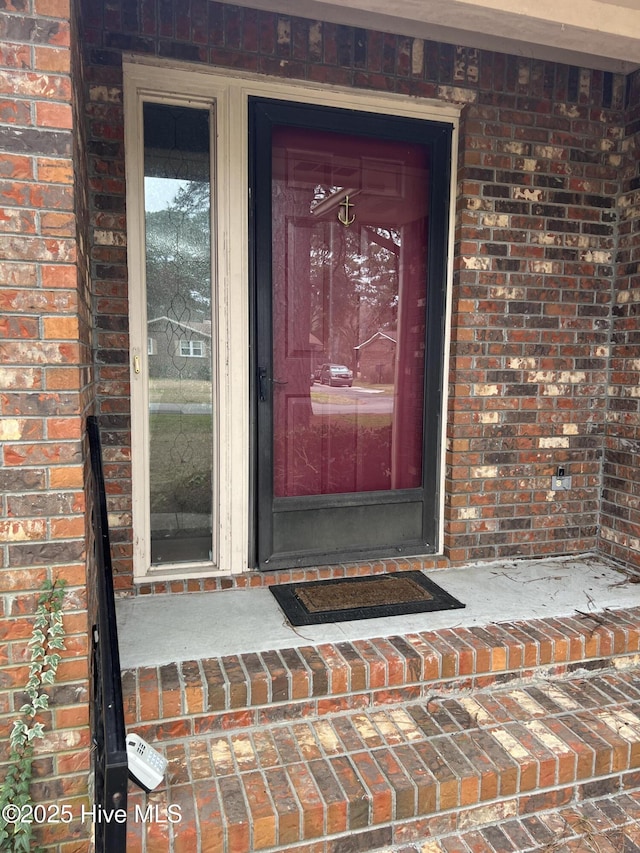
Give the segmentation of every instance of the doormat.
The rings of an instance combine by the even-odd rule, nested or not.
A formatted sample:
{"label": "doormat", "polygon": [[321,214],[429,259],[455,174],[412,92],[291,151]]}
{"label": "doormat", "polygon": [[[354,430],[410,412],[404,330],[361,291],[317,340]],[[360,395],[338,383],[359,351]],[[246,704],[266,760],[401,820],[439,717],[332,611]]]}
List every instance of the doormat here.
{"label": "doormat", "polygon": [[381,575],[344,578],[315,582],[306,582],[268,586],[291,624],[297,626],[392,616],[424,612],[464,608],[464,605],[419,571],[411,571]]}

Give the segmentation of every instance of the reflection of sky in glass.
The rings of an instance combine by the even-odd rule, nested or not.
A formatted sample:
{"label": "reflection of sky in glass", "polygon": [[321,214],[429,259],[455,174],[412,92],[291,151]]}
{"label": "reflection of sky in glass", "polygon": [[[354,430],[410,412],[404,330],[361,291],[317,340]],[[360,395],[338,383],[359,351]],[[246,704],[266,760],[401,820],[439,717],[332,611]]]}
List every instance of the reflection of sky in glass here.
{"label": "reflection of sky in glass", "polygon": [[149,177],[145,177],[144,183],[145,199],[145,211],[152,212],[166,209],[173,203],[178,192],[189,185],[189,181],[167,178]]}

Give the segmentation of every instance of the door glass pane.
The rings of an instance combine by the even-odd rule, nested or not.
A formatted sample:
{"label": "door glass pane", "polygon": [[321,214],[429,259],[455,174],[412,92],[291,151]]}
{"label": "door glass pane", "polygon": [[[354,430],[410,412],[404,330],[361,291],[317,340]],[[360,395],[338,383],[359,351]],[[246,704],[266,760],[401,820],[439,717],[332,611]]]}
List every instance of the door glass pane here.
{"label": "door glass pane", "polygon": [[429,188],[429,149],[420,144],[278,126],[273,132],[273,411],[274,495],[278,497],[417,488],[422,487],[422,464],[427,268],[427,219]]}
{"label": "door glass pane", "polygon": [[211,288],[209,111],[158,104],[144,104],[146,255],[149,451],[151,534],[151,562],[155,564],[212,560],[213,549],[212,497],[213,493],[213,356]]}

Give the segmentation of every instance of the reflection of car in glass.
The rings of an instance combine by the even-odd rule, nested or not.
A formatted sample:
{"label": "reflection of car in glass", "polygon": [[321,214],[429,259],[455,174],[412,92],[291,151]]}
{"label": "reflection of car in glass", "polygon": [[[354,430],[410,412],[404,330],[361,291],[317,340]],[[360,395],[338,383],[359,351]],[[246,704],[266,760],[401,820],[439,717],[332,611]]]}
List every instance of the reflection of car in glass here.
{"label": "reflection of car in glass", "polygon": [[352,387],[353,381],[353,374],[351,370],[344,365],[336,364],[323,364],[320,373],[320,380],[321,384],[327,384],[331,386],[343,386]]}

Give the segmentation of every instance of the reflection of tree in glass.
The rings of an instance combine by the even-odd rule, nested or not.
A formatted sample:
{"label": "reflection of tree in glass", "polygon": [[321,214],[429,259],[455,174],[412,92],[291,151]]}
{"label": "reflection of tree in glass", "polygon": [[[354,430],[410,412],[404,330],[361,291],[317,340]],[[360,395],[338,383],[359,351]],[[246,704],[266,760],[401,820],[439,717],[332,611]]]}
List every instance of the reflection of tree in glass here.
{"label": "reflection of tree in glass", "polygon": [[[395,329],[397,321],[399,269],[401,237],[400,229],[381,227],[358,218],[352,225],[345,227],[336,221],[334,211],[331,216],[320,220],[312,238],[310,266],[311,301],[311,332],[324,343],[326,357],[354,368],[354,348],[377,331]],[[342,188],[317,186],[314,195],[314,205],[339,193]]]}
{"label": "reflection of tree in glass", "polygon": [[[155,184],[167,184],[164,195],[173,199],[162,209],[146,213],[147,278],[147,319],[151,323],[150,330],[159,341],[159,357],[155,358],[152,367],[152,375],[205,380],[210,379],[210,360],[203,358],[186,358],[181,343],[197,341],[198,352],[202,351],[203,332],[210,341],[211,302],[210,225],[210,190],[208,181],[180,181],[180,188],[175,192],[175,180],[154,178]],[[186,345],[187,356],[191,351],[191,344]]]}
{"label": "reflection of tree in glass", "polygon": [[[198,342],[185,348],[188,354],[206,353],[205,343],[211,339],[210,185],[208,180],[181,180],[181,187],[164,209],[146,212],[146,257],[147,319],[158,343],[150,374],[171,383],[164,386],[170,403],[188,403],[192,400],[194,380],[211,382],[211,359],[207,357],[186,357],[181,349],[181,342]],[[151,486],[151,511],[193,514],[192,524],[210,524],[212,467],[210,447],[211,414],[194,414],[181,408],[176,414],[151,414],[151,470],[167,472],[162,476],[153,474]],[[168,179],[166,196],[170,197],[175,179]]]}
{"label": "reflection of tree in glass", "polygon": [[172,203],[162,210],[147,212],[146,221],[148,319],[166,315],[181,322],[206,320],[210,318],[211,292],[210,247],[209,243],[210,221],[210,189],[208,181],[189,181],[179,190]]}

